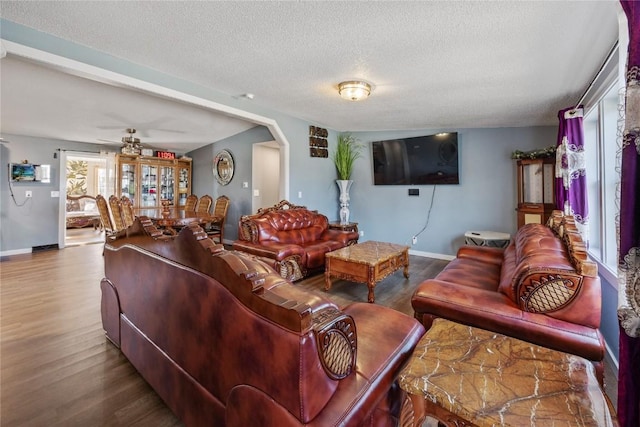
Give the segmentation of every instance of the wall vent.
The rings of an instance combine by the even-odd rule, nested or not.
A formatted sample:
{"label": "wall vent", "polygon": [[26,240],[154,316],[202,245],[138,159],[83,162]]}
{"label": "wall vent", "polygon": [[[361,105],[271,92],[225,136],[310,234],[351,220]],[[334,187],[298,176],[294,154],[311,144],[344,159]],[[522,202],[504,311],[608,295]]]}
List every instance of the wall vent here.
{"label": "wall vent", "polygon": [[42,251],[55,249],[59,249],[59,245],[57,244],[48,244],[50,245],[46,245],[36,246],[32,247],[32,252],[38,252]]}

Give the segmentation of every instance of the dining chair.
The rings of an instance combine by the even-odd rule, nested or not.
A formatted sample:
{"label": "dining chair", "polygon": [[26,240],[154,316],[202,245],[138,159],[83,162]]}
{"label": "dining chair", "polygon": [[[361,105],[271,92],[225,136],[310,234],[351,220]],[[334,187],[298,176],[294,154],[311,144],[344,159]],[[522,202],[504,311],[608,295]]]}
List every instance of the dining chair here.
{"label": "dining chair", "polygon": [[195,211],[198,202],[198,198],[196,194],[191,194],[186,198],[185,209],[187,211]]}
{"label": "dining chair", "polygon": [[122,218],[126,229],[127,228],[134,224],[135,218],[135,214],[133,209],[133,205],[131,199],[123,195],[120,200],[121,202],[121,208]]}
{"label": "dining chair", "polygon": [[123,219],[122,212],[121,199],[114,195],[109,196],[109,206],[111,210],[113,221],[114,226],[116,232],[122,230],[126,228],[125,223]]}
{"label": "dining chair", "polygon": [[224,226],[229,205],[229,199],[225,194],[216,199],[213,214],[215,220],[211,222],[205,227],[208,237],[212,239],[215,242],[217,238],[220,244],[223,244]]}
{"label": "dining chair", "polygon": [[108,204],[106,199],[101,195],[97,195],[95,199],[97,207],[99,212],[102,229],[105,231],[105,236],[108,237],[114,233],[115,231],[111,217]]}
{"label": "dining chair", "polygon": [[207,195],[200,197],[200,198],[197,205],[196,210],[197,213],[204,213],[208,214],[210,210],[211,206],[213,202],[213,198],[208,195]]}

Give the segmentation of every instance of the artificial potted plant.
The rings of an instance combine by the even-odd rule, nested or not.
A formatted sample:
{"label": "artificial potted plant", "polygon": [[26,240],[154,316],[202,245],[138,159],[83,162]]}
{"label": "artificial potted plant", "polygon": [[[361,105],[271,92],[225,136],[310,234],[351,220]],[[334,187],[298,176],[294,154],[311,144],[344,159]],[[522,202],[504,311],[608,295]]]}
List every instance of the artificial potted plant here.
{"label": "artificial potted plant", "polygon": [[349,224],[349,191],[353,181],[350,179],[355,161],[361,156],[361,152],[362,146],[358,143],[357,139],[350,134],[342,134],[338,136],[336,149],[332,155],[338,178],[336,182],[340,190],[340,224]]}

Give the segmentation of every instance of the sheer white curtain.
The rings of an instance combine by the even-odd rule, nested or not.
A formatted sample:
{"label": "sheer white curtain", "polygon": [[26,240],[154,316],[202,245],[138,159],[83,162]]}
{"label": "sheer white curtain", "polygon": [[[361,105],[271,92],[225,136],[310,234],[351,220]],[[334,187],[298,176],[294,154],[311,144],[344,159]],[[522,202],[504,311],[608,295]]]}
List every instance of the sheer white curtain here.
{"label": "sheer white curtain", "polygon": [[116,153],[114,152],[101,151],[100,154],[101,159],[104,159],[105,163],[105,183],[104,190],[101,189],[103,196],[108,199],[110,195],[115,194],[116,164]]}

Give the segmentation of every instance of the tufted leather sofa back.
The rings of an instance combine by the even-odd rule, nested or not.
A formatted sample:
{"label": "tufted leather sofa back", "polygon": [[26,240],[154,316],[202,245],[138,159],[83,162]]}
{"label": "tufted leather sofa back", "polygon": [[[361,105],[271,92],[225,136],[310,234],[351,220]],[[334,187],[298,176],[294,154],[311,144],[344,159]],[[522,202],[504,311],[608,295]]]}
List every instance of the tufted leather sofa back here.
{"label": "tufted leather sofa back", "polygon": [[258,238],[256,242],[271,241],[288,244],[292,243],[301,245],[319,240],[321,235],[328,229],[328,220],[326,216],[304,208],[296,208],[284,210],[268,212],[256,217],[252,218],[255,228],[254,232]]}

